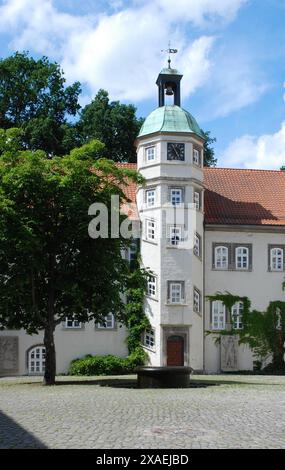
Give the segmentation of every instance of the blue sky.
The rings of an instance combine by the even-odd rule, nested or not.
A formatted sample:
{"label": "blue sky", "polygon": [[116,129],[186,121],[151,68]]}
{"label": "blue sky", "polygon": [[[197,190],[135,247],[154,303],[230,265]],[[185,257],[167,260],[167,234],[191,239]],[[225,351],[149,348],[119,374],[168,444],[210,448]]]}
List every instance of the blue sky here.
{"label": "blue sky", "polygon": [[0,40],[1,56],[6,57],[16,50],[29,50],[33,56],[38,57],[44,54],[63,65],[68,83],[79,79],[83,86],[82,104],[88,103],[101,87],[109,91],[111,98],[134,103],[138,109],[138,115],[145,116],[157,106],[156,76],[166,60],[160,49],[166,49],[169,38],[179,50],[172,63],[184,74],[182,85],[183,106],[194,115],[203,129],[208,130],[217,138],[216,151],[219,166],[258,168],[278,168],[285,163],[285,46],[285,0],[175,0],[132,0],[126,1],[82,0],[0,0]]}

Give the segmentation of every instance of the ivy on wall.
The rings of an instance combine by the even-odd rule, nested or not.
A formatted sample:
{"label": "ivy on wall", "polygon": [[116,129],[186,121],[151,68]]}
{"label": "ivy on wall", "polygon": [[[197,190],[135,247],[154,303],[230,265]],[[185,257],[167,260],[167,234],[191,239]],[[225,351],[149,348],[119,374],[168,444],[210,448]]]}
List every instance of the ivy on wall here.
{"label": "ivy on wall", "polygon": [[[210,301],[221,301],[230,313],[231,328],[224,330],[218,332],[219,336],[215,342],[219,342],[222,335],[232,335],[234,334],[239,336],[239,344],[247,344],[253,351],[256,357],[263,360],[270,357],[272,358],[272,363],[265,369],[269,370],[280,370],[285,371],[285,364],[284,360],[285,350],[285,301],[271,301],[266,311],[262,312],[255,310],[251,311],[251,301],[246,297],[241,297],[228,292],[224,293],[219,292],[214,295],[206,297]],[[232,308],[237,302],[243,302],[243,328],[240,330],[233,329],[233,319],[231,314]],[[205,334],[217,334],[217,332],[209,331]]]}
{"label": "ivy on wall", "polygon": [[147,286],[147,281],[150,274],[148,271],[140,267],[140,261],[138,257],[131,262],[129,279],[127,289],[125,293],[127,302],[125,307],[127,322],[126,324],[128,329],[129,334],[126,340],[127,347],[130,355],[134,356],[135,355],[141,358],[141,363],[147,362],[148,356],[142,345],[142,336],[143,332],[151,327],[149,320],[144,311],[144,303]]}

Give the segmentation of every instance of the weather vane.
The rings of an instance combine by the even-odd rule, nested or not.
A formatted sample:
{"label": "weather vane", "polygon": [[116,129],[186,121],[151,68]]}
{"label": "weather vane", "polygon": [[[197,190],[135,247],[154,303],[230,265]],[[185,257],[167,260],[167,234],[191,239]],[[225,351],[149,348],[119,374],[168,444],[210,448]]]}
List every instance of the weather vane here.
{"label": "weather vane", "polygon": [[168,68],[171,68],[171,54],[175,54],[179,51],[177,49],[171,48],[171,43],[169,40],[168,49],[164,50],[161,50],[161,52],[167,52],[168,54]]}

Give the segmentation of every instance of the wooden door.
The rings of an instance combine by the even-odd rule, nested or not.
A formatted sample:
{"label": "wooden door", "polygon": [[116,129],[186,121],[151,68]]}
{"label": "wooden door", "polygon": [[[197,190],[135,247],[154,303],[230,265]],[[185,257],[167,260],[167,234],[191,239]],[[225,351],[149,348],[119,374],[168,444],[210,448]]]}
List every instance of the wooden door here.
{"label": "wooden door", "polygon": [[184,366],[184,338],[181,336],[170,336],[167,340],[167,366]]}

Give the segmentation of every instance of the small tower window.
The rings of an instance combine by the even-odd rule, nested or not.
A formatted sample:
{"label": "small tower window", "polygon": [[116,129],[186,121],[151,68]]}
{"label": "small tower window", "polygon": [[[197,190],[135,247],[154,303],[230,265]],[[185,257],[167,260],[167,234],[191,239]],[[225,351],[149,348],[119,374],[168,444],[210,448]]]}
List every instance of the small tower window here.
{"label": "small tower window", "polygon": [[193,150],[193,164],[200,167],[201,165],[201,151],[195,148]]}
{"label": "small tower window", "polygon": [[153,146],[149,147],[147,147],[145,151],[146,156],[146,160],[147,162],[151,162],[155,160],[155,147]]}
{"label": "small tower window", "polygon": [[169,226],[169,237],[168,244],[172,246],[178,246],[183,240],[183,230],[182,232],[183,227],[180,225],[172,225],[174,226]]}
{"label": "small tower window", "polygon": [[201,195],[199,191],[194,191],[194,202],[196,210],[200,210],[201,208]]}
{"label": "small tower window", "polygon": [[151,297],[155,297],[156,295],[156,277],[154,276],[150,276],[148,280],[147,287],[147,294]]}
{"label": "small tower window", "polygon": [[156,238],[156,221],[152,219],[147,219],[146,222],[146,239],[149,240],[154,241]]}
{"label": "small tower window", "polygon": [[171,188],[170,193],[170,200],[172,205],[178,205],[182,203],[183,201],[183,189],[181,188]]}
{"label": "small tower window", "polygon": [[151,189],[146,191],[146,203],[147,207],[151,207],[155,205],[155,196],[156,194],[155,189]]}

